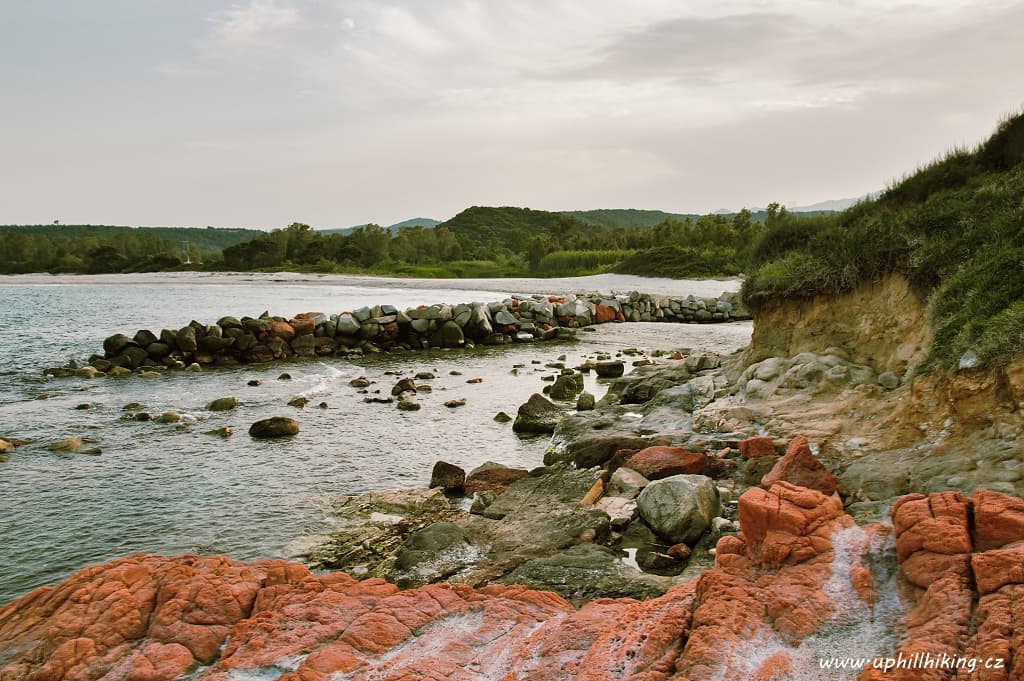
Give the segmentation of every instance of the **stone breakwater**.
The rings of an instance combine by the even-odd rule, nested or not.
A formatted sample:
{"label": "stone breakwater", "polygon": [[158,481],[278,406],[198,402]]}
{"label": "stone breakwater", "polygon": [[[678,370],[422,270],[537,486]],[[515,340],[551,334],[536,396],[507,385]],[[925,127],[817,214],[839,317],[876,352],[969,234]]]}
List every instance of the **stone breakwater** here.
{"label": "stone breakwater", "polygon": [[77,369],[48,369],[46,373],[59,374],[76,372],[84,374],[117,373],[149,368],[258,363],[293,357],[348,356],[395,350],[457,348],[575,338],[575,329],[610,322],[639,322],[712,323],[750,319],[736,293],[723,293],[719,298],[664,297],[635,293],[620,295],[581,294],[571,298],[552,296],[516,296],[497,302],[423,306],[402,310],[390,305],[378,305],[330,315],[320,312],[305,312],[288,319],[265,313],[257,318],[224,316],[213,325],[193,321],[179,329],[139,330],[132,336],[116,334],[103,341],[104,354],[91,356],[88,367]]}
{"label": "stone breakwater", "polygon": [[[112,679],[167,680],[183,677],[212,681],[275,678],[285,681],[484,681],[545,681],[629,679],[633,681],[710,681],[714,679],[857,679],[861,681],[943,679],[1002,681],[1024,678],[1024,570],[1024,501],[981,489],[972,498],[953,492],[904,496],[892,511],[893,527],[857,527],[836,497],[780,481],[767,489],[753,488],[739,498],[740,535],[720,539],[714,568],[654,599],[596,599],[577,609],[556,594],[507,585],[434,584],[404,591],[380,579],[356,580],[341,572],[316,576],[300,564],[271,559],[244,564],[220,557],[137,555],[82,570],[59,586],[41,588],[0,609],[0,679],[42,681]],[[823,671],[823,662],[849,658],[912,658],[917,654],[990,661],[988,668],[876,670]],[[905,593],[898,607],[886,604],[893,590]]]}

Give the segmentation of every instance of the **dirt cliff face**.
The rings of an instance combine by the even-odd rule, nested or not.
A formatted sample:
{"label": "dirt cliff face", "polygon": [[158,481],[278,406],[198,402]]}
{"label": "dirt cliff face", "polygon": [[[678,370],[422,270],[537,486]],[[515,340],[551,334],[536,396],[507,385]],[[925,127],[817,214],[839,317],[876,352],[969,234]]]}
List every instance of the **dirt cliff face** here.
{"label": "dirt cliff face", "polygon": [[825,353],[828,348],[841,348],[856,362],[870,366],[878,373],[890,370],[900,377],[925,358],[932,339],[926,303],[910,288],[905,276],[891,275],[880,281],[864,284],[852,292],[837,298],[821,295],[812,299],[786,300],[765,304],[754,310],[754,327],[751,345],[745,356],[746,363],[751,364],[770,357],[791,357],[803,352]]}
{"label": "dirt cliff face", "polygon": [[[855,386],[824,391],[816,387],[772,391],[758,399],[740,399],[745,408],[762,411],[757,418],[769,431],[788,438],[797,432],[813,435],[830,457],[856,458],[860,452],[890,450],[926,445],[944,449],[1013,440],[1024,425],[1024,361],[1019,360],[1003,369],[961,371],[951,374],[918,371],[932,341],[928,304],[915,293],[902,275],[894,274],[837,298],[818,296],[812,299],[776,301],[754,309],[754,325],[751,346],[738,357],[731,370],[736,378],[753,374],[751,367],[771,358],[795,358],[806,352],[825,357],[839,355],[878,377]],[[884,372],[895,373],[894,384],[883,389],[881,377]]]}

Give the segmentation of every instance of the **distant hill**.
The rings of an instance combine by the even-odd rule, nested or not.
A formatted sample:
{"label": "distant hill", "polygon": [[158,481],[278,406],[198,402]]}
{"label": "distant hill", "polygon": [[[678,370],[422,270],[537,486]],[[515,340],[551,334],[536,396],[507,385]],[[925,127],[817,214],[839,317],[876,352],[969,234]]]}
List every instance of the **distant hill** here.
{"label": "distant hill", "polygon": [[635,226],[642,227],[652,227],[671,219],[678,220],[697,219],[701,216],[697,214],[684,214],[670,213],[658,210],[624,209],[598,209],[582,211],[562,211],[561,214],[574,217],[584,223],[601,225],[611,228],[623,228]]}
{"label": "distant hill", "polygon": [[[432,228],[442,223],[441,221],[429,218],[418,217],[399,222],[388,226],[387,229],[393,234],[397,234],[400,229],[404,227],[417,227]],[[336,228],[317,230],[319,232],[325,234],[335,234],[348,235],[357,229],[369,226],[369,223],[345,228]]]}
{"label": "distant hill", "polygon": [[520,250],[531,237],[551,232],[565,216],[559,213],[515,207],[488,207],[474,206],[464,210],[450,219],[439,224],[452,232],[463,246],[494,250],[501,248],[515,251]]}

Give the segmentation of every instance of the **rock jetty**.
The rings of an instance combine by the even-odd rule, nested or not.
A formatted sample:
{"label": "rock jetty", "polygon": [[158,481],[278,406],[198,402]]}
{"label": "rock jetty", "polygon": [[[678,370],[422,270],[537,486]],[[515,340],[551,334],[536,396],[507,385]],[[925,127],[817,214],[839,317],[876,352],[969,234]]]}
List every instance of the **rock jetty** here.
{"label": "rock jetty", "polygon": [[643,322],[710,323],[750,319],[735,293],[723,293],[719,298],[663,297],[634,293],[610,296],[590,294],[569,298],[549,296],[514,297],[491,303],[438,304],[401,310],[391,305],[378,305],[335,314],[304,312],[289,318],[264,314],[255,318],[226,316],[209,325],[194,320],[179,329],[140,330],[132,335],[116,334],[103,341],[103,353],[90,357],[88,366],[76,368],[51,368],[44,371],[55,376],[117,374],[157,367],[179,368],[264,362],[295,357],[350,356],[396,350],[417,350],[435,348],[471,348],[475,346],[575,339],[575,329],[610,322]]}

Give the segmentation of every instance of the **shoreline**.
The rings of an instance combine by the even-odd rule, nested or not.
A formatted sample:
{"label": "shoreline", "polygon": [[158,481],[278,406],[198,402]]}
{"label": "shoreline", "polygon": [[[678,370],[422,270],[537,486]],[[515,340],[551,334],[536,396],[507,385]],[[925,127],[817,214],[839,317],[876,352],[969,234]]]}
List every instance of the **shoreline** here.
{"label": "shoreline", "polygon": [[223,285],[241,283],[280,283],[300,285],[333,286],[404,289],[473,290],[499,293],[508,293],[564,295],[574,293],[624,293],[637,290],[654,295],[689,295],[709,297],[738,291],[743,280],[736,278],[714,279],[673,279],[607,274],[582,277],[475,279],[432,279],[361,275],[299,273],[289,272],[262,273],[246,272],[166,272],[161,273],[103,274],[47,274],[43,273],[8,275],[0,275],[0,285],[75,285],[174,284]]}

